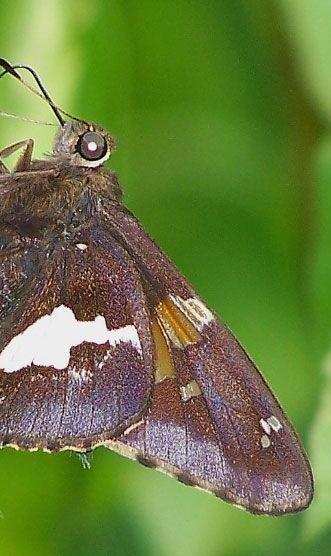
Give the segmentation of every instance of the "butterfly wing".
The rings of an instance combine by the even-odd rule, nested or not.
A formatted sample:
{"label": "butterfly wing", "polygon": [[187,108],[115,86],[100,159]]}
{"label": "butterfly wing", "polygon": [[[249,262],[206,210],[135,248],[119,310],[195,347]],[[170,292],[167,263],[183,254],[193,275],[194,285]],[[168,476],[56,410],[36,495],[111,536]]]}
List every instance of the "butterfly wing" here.
{"label": "butterfly wing", "polygon": [[182,481],[208,490],[223,498],[257,513],[278,514],[297,511],[308,506],[313,492],[311,471],[299,441],[287,418],[257,369],[224,324],[210,311],[128,211],[116,204],[108,204],[98,225],[81,230],[71,242],[47,241],[48,249],[41,249],[38,238],[22,246],[21,238],[3,228],[0,273],[2,285],[0,348],[0,442],[24,448],[63,449],[85,450],[103,444],[178,477]]}
{"label": "butterfly wing", "polygon": [[145,289],[149,304],[156,350],[156,364],[155,383],[149,412],[138,422],[127,429],[118,439],[110,441],[107,445],[115,450],[179,478],[182,482],[205,489],[222,498],[256,513],[280,514],[302,510],[309,505],[313,492],[311,469],[297,436],[282,409],[256,367],[224,324],[209,310],[167,258],[149,238],[132,215],[125,210],[107,215],[109,226],[111,220],[112,232],[131,254],[145,279]]}
{"label": "butterfly wing", "polygon": [[99,226],[82,231],[68,243],[56,237],[53,242],[47,239],[47,248],[36,238],[32,240],[3,227],[0,232],[2,247],[0,254],[1,309],[0,350],[0,444],[29,449],[41,448],[50,450],[67,449],[85,450],[95,446],[125,429],[145,413],[150,394],[153,374],[153,349],[150,331],[149,314],[139,275],[126,251],[108,235],[103,235]]}

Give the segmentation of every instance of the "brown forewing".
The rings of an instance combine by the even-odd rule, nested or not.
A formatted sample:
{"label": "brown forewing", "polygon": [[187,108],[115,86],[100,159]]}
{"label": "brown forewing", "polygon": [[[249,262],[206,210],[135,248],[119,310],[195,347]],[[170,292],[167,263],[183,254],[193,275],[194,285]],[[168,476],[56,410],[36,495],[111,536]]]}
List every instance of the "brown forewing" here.
{"label": "brown forewing", "polygon": [[[119,204],[108,202],[95,222],[65,241],[55,240],[39,246],[37,240],[22,247],[14,234],[4,235],[1,269],[5,295],[2,296],[0,350],[16,335],[61,304],[69,307],[79,321],[92,320],[98,315],[104,315],[110,331],[132,324],[138,333],[142,348],[141,354],[130,342],[123,342],[113,347],[86,342],[72,348],[68,369],[57,369],[32,365],[13,372],[0,371],[0,442],[25,448],[68,449],[85,450],[102,443],[178,476],[183,482],[205,488],[254,512],[277,514],[299,510],[307,506],[312,498],[312,480],[310,468],[298,439],[282,410],[256,368],[229,331],[216,317],[195,323],[195,316],[186,304],[189,299],[197,299],[195,292],[126,209]],[[82,251],[77,244],[86,246]]]}
{"label": "brown forewing", "polygon": [[[133,324],[140,339],[141,353],[129,342],[120,342],[114,346],[85,342],[72,348],[68,368],[60,369],[32,364],[14,372],[0,371],[0,444],[7,444],[29,449],[38,448],[51,449],[89,449],[116,434],[138,419],[145,412],[150,393],[153,370],[153,357],[148,314],[138,272],[124,249],[107,234],[96,228],[81,232],[69,242],[56,241],[50,253],[41,246],[39,259],[33,249],[26,246],[16,255],[7,250],[3,255],[1,267],[1,277],[6,293],[2,306],[2,324],[0,334],[0,345],[1,349],[45,314],[50,314],[54,308],[63,305],[71,309],[78,321],[92,320],[98,315],[104,315],[109,331]],[[83,252],[76,246],[84,241],[87,247]],[[31,277],[26,272],[31,266]]]}
{"label": "brown forewing", "polygon": [[[124,454],[135,458],[149,466],[156,467],[175,476],[182,482],[205,489],[224,499],[258,513],[278,514],[298,511],[308,506],[312,495],[312,481],[310,469],[297,438],[286,417],[268,388],[244,353],[240,353],[231,336],[226,338],[215,323],[206,331],[200,344],[188,346],[183,349],[171,348],[176,374],[155,385],[150,413],[137,425],[131,428],[108,446]],[[259,422],[263,418],[266,422],[270,416],[277,417],[283,428],[277,432],[272,429],[268,437]],[[198,383],[201,393],[184,401],[180,390],[193,380]],[[269,439],[270,445],[264,448],[260,442],[263,436]]]}
{"label": "brown forewing", "polygon": [[[130,428],[119,438],[109,444],[112,448],[179,477],[183,482],[204,488],[253,512],[276,514],[299,511],[309,505],[313,492],[312,476],[309,464],[295,432],[274,396],[255,366],[225,325],[215,315],[213,320],[203,325],[199,331],[200,339],[195,339],[178,348],[168,338],[168,347],[175,372],[155,383],[150,412],[139,424]],[[191,287],[147,235],[133,216],[125,210],[107,213],[106,219],[112,232],[131,255],[146,280],[148,288],[155,290],[151,316],[155,315],[155,303],[164,296],[178,295],[184,300],[197,297]],[[184,400],[180,389],[193,382],[197,388],[195,395]]]}

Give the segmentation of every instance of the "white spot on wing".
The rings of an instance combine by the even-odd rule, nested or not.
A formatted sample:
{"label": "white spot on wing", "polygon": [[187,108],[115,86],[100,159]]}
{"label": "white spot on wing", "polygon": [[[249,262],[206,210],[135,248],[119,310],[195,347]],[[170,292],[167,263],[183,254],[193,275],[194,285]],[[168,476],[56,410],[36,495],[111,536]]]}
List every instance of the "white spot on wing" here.
{"label": "white spot on wing", "polygon": [[81,251],[85,251],[87,249],[88,245],[83,243],[77,243],[76,245],[78,249],[83,250]]}
{"label": "white spot on wing", "polygon": [[260,439],[262,447],[263,448],[268,448],[271,444],[271,442],[268,436],[266,435],[262,435],[261,439]]}
{"label": "white spot on wing", "polygon": [[199,386],[195,380],[190,381],[186,386],[181,386],[180,388],[180,392],[182,400],[185,402],[194,397],[201,395],[201,391]]}
{"label": "white spot on wing", "polygon": [[262,418],[261,417],[260,422],[261,426],[267,435],[270,435],[271,429],[269,423]]}
{"label": "white spot on wing", "polygon": [[276,432],[278,432],[281,428],[282,430],[282,425],[279,420],[275,416],[271,415],[267,420],[268,423],[272,429]]}
{"label": "white spot on wing", "polygon": [[14,372],[33,364],[43,366],[51,366],[57,369],[64,369],[68,366],[70,358],[70,349],[85,342],[100,344],[108,342],[111,347],[121,342],[130,343],[141,353],[141,346],[137,330],[132,324],[113,330],[108,330],[104,316],[99,315],[92,321],[78,321],[70,308],[61,305],[55,308],[51,314],[42,316],[25,330],[12,339],[0,354],[0,368],[7,372]]}
{"label": "white spot on wing", "polygon": [[214,316],[210,310],[197,298],[189,298],[185,300],[181,297],[177,295],[171,295],[170,298],[184,314],[197,329],[201,332],[204,326],[208,324],[214,320]]}
{"label": "white spot on wing", "polygon": [[263,430],[266,434],[263,434],[260,439],[261,444],[263,449],[264,448],[268,448],[271,444],[271,442],[269,436],[271,435],[272,431],[278,432],[282,428],[282,424],[280,422],[275,416],[272,415],[266,419],[262,418],[260,420],[260,424]]}

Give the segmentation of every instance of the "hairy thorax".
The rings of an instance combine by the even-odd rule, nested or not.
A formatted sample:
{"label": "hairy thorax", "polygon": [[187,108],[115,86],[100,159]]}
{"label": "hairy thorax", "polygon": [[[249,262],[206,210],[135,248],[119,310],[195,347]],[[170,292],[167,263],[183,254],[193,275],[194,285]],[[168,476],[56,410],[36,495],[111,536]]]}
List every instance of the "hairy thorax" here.
{"label": "hairy thorax", "polygon": [[[56,164],[51,159],[46,161],[36,161],[31,163],[31,171],[24,172],[24,179],[16,172],[8,174],[8,180],[2,176],[0,187],[0,197],[2,202],[0,208],[0,317],[8,324],[15,313],[16,299],[29,295],[30,284],[38,280],[48,260],[54,260],[54,268],[63,273],[63,256],[74,245],[78,251],[84,247],[84,236],[87,230],[101,225],[103,207],[107,205],[118,204],[122,196],[115,174],[104,168],[94,169]],[[54,278],[49,277],[50,284]]]}
{"label": "hairy thorax", "polygon": [[52,159],[41,161],[34,161],[31,165],[31,172],[25,172],[24,179],[16,173],[8,174],[8,180],[2,180],[0,187],[1,204],[0,209],[0,228],[14,227],[19,234],[40,237],[49,231],[60,234],[63,229],[69,231],[70,227],[79,227],[81,221],[98,216],[101,206],[105,203],[121,201],[122,193],[115,174],[104,168],[93,169],[84,167],[68,166],[65,160],[56,160]]}

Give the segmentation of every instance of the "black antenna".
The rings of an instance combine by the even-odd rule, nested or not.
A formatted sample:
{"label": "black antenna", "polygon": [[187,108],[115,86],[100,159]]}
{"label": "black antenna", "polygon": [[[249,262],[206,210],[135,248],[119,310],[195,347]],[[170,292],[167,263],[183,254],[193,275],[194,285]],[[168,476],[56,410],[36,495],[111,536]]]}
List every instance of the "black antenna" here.
{"label": "black antenna", "polygon": [[[3,67],[4,71],[0,74],[0,78],[8,73],[17,79],[25,86],[35,94],[48,103],[63,128],[65,121],[62,117],[61,113],[67,116],[71,119],[82,122],[87,123],[83,120],[75,117],[69,114],[55,105],[47,91],[36,72],[29,66],[16,64],[12,65],[4,59],[0,57],[0,67]],[[38,86],[42,92],[42,94],[37,91],[37,90],[24,80],[16,70],[17,68],[26,70],[30,72],[34,78]]]}
{"label": "black antenna", "polygon": [[21,77],[19,75],[11,65],[4,59],[0,58],[0,67],[1,65],[4,69],[5,71],[0,75],[3,75],[8,72],[9,73],[13,75],[15,77],[19,79],[21,79]]}
{"label": "black antenna", "polygon": [[[55,105],[47,91],[36,72],[28,66],[24,65],[13,65],[9,64],[5,59],[0,58],[0,66],[4,68],[4,71],[0,74],[0,78],[7,73],[11,74],[14,77],[28,86],[22,79],[20,75],[16,72],[16,68],[25,69],[33,76],[38,86],[42,93],[42,97],[47,101],[61,125],[63,128],[65,121],[62,117],[57,106]],[[33,88],[33,92],[37,92]]]}

